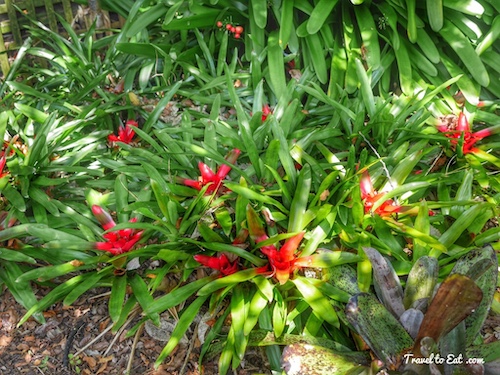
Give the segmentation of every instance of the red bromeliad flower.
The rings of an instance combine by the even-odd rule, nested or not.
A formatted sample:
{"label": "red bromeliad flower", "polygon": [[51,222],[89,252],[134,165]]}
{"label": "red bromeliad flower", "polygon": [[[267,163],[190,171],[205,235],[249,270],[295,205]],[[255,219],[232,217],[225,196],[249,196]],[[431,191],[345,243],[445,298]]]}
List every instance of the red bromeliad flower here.
{"label": "red bromeliad flower", "polygon": [[290,276],[296,269],[301,268],[295,264],[297,260],[297,256],[296,252],[300,243],[304,236],[305,232],[299,232],[298,234],[286,240],[282,247],[278,250],[274,245],[269,245],[261,247],[261,252],[267,256],[274,275],[281,285],[285,284],[289,280]]}
{"label": "red bromeliad flower", "polygon": [[[372,208],[377,201],[385,194],[383,193],[379,193],[374,190],[372,182],[369,174],[367,170],[365,170],[362,175],[361,181],[360,182],[361,198],[363,201],[365,210],[365,214],[372,212]],[[377,208],[374,212],[381,216],[387,216],[396,213],[401,212],[401,206],[396,204],[394,200],[388,199]]]}
{"label": "red bromeliad flower", "polygon": [[262,108],[262,122],[264,122],[271,113],[272,115],[272,111],[269,105],[267,104],[265,104]]}
{"label": "red bromeliad flower", "polygon": [[138,123],[136,121],[132,120],[128,120],[125,125],[126,126],[120,125],[120,126],[118,130],[118,137],[114,134],[112,134],[108,135],[108,140],[113,146],[115,142],[122,142],[128,144],[130,144],[135,134],[133,127],[138,127]]}
{"label": "red bromeliad flower", "polygon": [[474,133],[471,131],[471,127],[466,116],[462,111],[460,113],[456,122],[449,122],[445,124],[444,123],[438,126],[438,131],[445,133],[445,136],[451,139],[451,144],[454,149],[459,142],[459,138],[463,138],[463,142],[462,151],[464,155],[470,153],[476,153],[480,150],[474,146],[477,142],[493,134],[497,127],[483,129]]}
{"label": "red bromeliad flower", "polygon": [[[365,213],[366,214],[373,212],[380,216],[389,216],[395,213],[398,213],[414,215],[418,214],[418,208],[416,207],[398,205],[392,198],[385,201],[377,208],[373,211],[372,208],[375,204],[385,193],[379,193],[375,191],[369,174],[367,170],[365,170],[360,181],[361,199],[363,200]],[[429,216],[434,216],[435,213],[431,210],[427,211]]]}
{"label": "red bromeliad flower", "polygon": [[[106,240],[105,242],[98,242],[94,245],[96,249],[109,252],[113,255],[118,255],[130,251],[133,247],[140,239],[143,231],[138,231],[134,229],[128,228],[105,233],[103,236]],[[98,205],[93,205],[91,210],[105,231],[106,231],[116,226],[116,225],[111,216]],[[136,218],[130,220],[131,224],[136,222]]]}
{"label": "red bromeliad flower", "polygon": [[[215,174],[204,162],[199,162],[198,165],[200,172],[201,176],[198,180],[180,179],[180,180],[184,185],[200,190],[205,186],[210,184],[206,190],[206,194],[211,194],[215,191],[218,191],[225,177],[226,177],[232,168],[228,165],[224,164],[220,166]],[[226,158],[229,163],[234,164],[241,152],[239,149],[233,149]]]}
{"label": "red bromeliad flower", "polygon": [[[297,257],[296,252],[306,232],[301,232],[286,240],[279,250],[273,245],[265,245],[260,248],[261,252],[267,256],[269,260],[269,264],[273,271],[272,275],[275,276],[281,285],[285,284],[289,279],[291,274],[301,266],[296,265]],[[257,245],[261,242],[269,239],[256,213],[251,206],[247,206],[247,223],[249,232],[251,237]],[[258,272],[265,273],[265,267],[261,267]]]}
{"label": "red bromeliad flower", "polygon": [[7,154],[6,156],[5,150],[1,152],[0,161],[0,178],[4,178],[3,177],[8,175],[8,171],[4,172],[4,167],[5,169]]}
{"label": "red bromeliad flower", "polygon": [[238,261],[236,260],[232,262],[229,259],[226,254],[222,253],[217,256],[208,256],[199,254],[194,256],[194,259],[201,264],[207,267],[211,268],[220,272],[221,276],[226,276],[234,273],[238,271]]}

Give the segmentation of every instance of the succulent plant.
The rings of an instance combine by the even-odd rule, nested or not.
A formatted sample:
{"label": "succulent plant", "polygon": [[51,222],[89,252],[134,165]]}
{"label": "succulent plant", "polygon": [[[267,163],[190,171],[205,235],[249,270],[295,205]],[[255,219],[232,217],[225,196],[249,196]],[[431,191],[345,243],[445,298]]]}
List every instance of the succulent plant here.
{"label": "succulent plant", "polygon": [[[489,312],[497,282],[497,256],[491,245],[468,252],[459,259],[449,274],[440,283],[438,277],[438,258],[423,256],[416,260],[404,283],[405,288],[389,261],[376,250],[368,247],[362,248],[373,266],[374,293],[359,292],[354,270],[345,264],[330,269],[330,283],[352,295],[343,314],[339,314],[357,341],[358,352],[350,351],[336,352],[329,349],[298,343],[286,347],[282,356],[283,367],[287,375],[335,373],[340,374],[351,374],[370,373],[377,370],[409,374],[496,374],[500,366],[500,346],[498,342],[483,344],[479,333]],[[373,360],[370,366],[350,359],[364,349],[369,349]]]}

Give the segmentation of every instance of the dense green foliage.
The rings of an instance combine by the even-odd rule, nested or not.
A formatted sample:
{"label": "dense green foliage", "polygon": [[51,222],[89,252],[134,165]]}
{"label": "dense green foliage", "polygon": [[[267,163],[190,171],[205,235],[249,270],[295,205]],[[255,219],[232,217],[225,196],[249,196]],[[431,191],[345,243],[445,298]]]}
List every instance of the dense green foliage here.
{"label": "dense green foliage", "polygon": [[[375,249],[403,281],[420,259],[435,259],[440,268],[436,278],[442,281],[473,250],[488,245],[497,252],[500,248],[499,206],[500,128],[498,72],[500,16],[494,1],[427,1],[416,7],[414,1],[299,1],[174,1],[131,1],[129,9],[111,0],[101,4],[127,17],[126,25],[115,35],[94,39],[95,29],[78,36],[66,23],[67,38],[33,20],[29,37],[19,51],[8,76],[0,83],[0,132],[5,139],[0,162],[1,219],[0,280],[27,311],[20,324],[32,316],[43,323],[42,311],[58,301],[69,305],[91,288],[110,287],[109,312],[115,331],[130,323],[131,313],[141,311],[144,318],[127,332],[133,336],[147,319],[157,323],[164,311],[177,311],[180,320],[156,363],[161,363],[174,349],[204,304],[217,319],[205,341],[200,359],[218,354],[221,375],[239,366],[248,345],[265,345],[272,371],[280,373],[282,348],[301,337],[308,343],[343,351],[349,359],[367,361],[358,351],[345,310],[353,295],[371,296],[377,275],[369,249]],[[39,301],[32,289],[35,283],[52,290]],[[346,290],[339,280],[350,272],[357,281]],[[492,289],[487,302],[497,314],[500,310]],[[500,359],[497,349],[490,359]]]}

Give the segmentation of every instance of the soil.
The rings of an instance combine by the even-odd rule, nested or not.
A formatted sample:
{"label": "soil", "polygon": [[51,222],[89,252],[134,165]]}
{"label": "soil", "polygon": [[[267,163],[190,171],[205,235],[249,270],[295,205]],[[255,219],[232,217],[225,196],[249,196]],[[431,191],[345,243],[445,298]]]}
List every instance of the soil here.
{"label": "soil", "polygon": [[[127,331],[112,333],[107,304],[108,296],[105,289],[97,289],[89,292],[70,306],[63,306],[60,302],[44,312],[46,324],[41,324],[31,318],[21,326],[16,326],[26,311],[14,299],[7,289],[0,294],[0,375],[72,375],[76,374],[89,375],[214,375],[218,373],[217,358],[198,366],[201,343],[197,333],[201,332],[193,327],[187,334],[186,340],[156,369],[154,364],[165,344],[161,333],[150,329],[141,330],[136,336],[126,337]],[[271,375],[264,351],[260,348],[249,348],[240,368],[232,372],[233,375]],[[483,327],[482,334],[485,343],[500,340],[500,316],[489,316]],[[48,291],[38,290],[38,294],[42,295]],[[138,319],[127,328],[132,327]]]}
{"label": "soil", "polygon": [[[14,299],[7,290],[0,294],[0,375],[72,375],[76,374],[89,375],[116,375],[121,374],[138,375],[214,375],[218,373],[217,359],[209,361],[200,366],[198,363],[201,344],[195,329],[191,329],[187,334],[187,341],[180,344],[174,352],[157,368],[153,365],[166,343],[155,332],[143,330],[137,336],[127,337],[126,330],[112,334],[107,304],[108,296],[104,290],[96,290],[88,293],[70,306],[64,306],[60,303],[53,306],[44,313],[46,324],[41,324],[31,318],[21,326],[16,326],[26,311]],[[263,352],[260,348],[249,350],[241,367],[232,374],[240,375],[271,374]]]}

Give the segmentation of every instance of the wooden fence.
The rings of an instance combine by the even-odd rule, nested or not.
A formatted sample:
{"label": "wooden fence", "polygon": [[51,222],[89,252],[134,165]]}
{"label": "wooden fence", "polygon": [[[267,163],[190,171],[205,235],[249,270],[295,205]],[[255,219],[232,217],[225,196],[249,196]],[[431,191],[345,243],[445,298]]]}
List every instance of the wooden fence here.
{"label": "wooden fence", "polygon": [[[30,22],[25,15],[29,15],[48,26],[54,31],[62,32],[62,28],[58,20],[57,14],[64,18],[68,23],[73,24],[80,18],[80,23],[90,11],[90,13],[98,11],[102,15],[108,20],[102,27],[120,28],[123,24],[124,20],[116,14],[110,14],[106,11],[94,8],[97,6],[97,1],[89,1],[89,7],[87,8],[69,0],[0,0],[0,69],[4,76],[8,71],[10,66],[10,62],[14,55],[17,48],[21,46],[27,34],[23,27]],[[87,21],[81,29],[89,26]]]}

